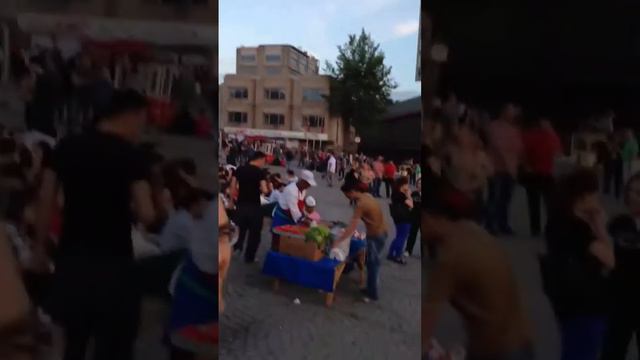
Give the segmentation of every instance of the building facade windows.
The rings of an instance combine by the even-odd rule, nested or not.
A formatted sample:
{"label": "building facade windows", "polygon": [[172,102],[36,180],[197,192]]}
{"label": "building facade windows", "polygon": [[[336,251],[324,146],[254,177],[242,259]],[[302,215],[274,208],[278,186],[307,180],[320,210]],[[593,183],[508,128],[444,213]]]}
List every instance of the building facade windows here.
{"label": "building facade windows", "polygon": [[233,87],[231,88],[230,89],[230,98],[235,99],[248,99],[248,89],[244,87]]}
{"label": "building facade windows", "polygon": [[246,124],[248,121],[248,114],[245,112],[235,112],[233,111],[228,113],[228,120],[229,124]]}
{"label": "building facade windows", "polygon": [[256,63],[256,55],[250,54],[243,54],[245,55],[240,55],[240,62],[245,63]]}
{"label": "building facade windows", "polygon": [[316,102],[323,101],[324,97],[323,93],[321,89],[309,88],[304,88],[303,91],[303,101],[312,102]]}
{"label": "building facade windows", "polygon": [[307,116],[303,116],[303,126],[307,128],[315,128],[324,129],[325,125],[325,119],[323,116],[311,115],[305,115]]}
{"label": "building facade windows", "polygon": [[267,75],[280,75],[282,72],[282,68],[278,66],[274,67],[275,66],[268,66],[270,67],[266,67],[265,70]]}
{"label": "building facade windows", "polygon": [[279,54],[266,54],[265,57],[265,62],[271,64],[277,64],[281,63],[282,59],[281,55]]}
{"label": "building facade windows", "polygon": [[285,122],[285,117],[283,114],[271,113],[265,113],[264,116],[264,124],[267,126],[273,127],[277,127],[284,126]]}
{"label": "building facade windows", "polygon": [[265,99],[270,100],[285,100],[286,96],[284,90],[277,88],[266,88],[264,94]]}

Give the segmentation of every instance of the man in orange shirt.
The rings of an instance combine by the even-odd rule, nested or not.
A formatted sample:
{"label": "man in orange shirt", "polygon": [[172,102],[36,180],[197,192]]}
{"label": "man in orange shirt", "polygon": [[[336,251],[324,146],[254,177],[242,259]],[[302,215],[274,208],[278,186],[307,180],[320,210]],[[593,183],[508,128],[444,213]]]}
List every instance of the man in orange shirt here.
{"label": "man in orange shirt", "polygon": [[529,212],[531,235],[535,237],[539,236],[541,231],[541,200],[543,200],[548,211],[548,199],[554,185],[554,179],[553,175],[556,158],[562,153],[562,146],[559,138],[549,121],[545,118],[540,118],[533,126],[525,130],[523,134],[524,158],[524,166],[525,172],[522,179],[527,193]]}

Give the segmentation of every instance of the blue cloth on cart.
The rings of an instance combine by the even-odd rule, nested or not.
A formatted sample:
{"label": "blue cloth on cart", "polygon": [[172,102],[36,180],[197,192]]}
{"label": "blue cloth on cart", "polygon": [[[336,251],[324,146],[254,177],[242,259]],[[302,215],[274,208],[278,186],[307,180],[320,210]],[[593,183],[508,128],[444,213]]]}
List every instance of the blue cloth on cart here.
{"label": "blue cloth on cart", "polygon": [[357,256],[359,252],[366,248],[366,240],[356,239],[352,239],[350,243],[349,256],[347,257],[351,260]]}
{"label": "blue cloth on cart", "polygon": [[262,271],[264,275],[272,276],[291,283],[305,287],[332,292],[335,272],[337,267],[341,262],[325,257],[318,261],[312,261],[290,256],[269,250]]}

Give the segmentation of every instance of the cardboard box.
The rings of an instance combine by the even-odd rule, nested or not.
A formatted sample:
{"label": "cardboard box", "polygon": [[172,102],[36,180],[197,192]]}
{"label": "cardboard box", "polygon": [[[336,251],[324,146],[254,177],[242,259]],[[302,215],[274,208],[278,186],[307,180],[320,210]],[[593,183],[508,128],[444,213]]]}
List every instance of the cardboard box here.
{"label": "cardboard box", "polygon": [[280,237],[279,252],[291,256],[303,258],[307,260],[314,261],[320,260],[323,256],[323,252],[317,248],[316,244],[312,242],[305,242],[305,240],[298,238],[284,235]]}

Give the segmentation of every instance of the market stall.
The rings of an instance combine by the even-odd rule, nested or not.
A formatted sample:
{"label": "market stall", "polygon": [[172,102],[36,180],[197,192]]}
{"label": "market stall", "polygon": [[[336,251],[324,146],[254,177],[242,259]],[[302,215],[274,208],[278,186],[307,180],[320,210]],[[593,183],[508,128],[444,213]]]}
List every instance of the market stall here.
{"label": "market stall", "polygon": [[333,303],[337,286],[348,263],[353,261],[359,269],[360,277],[360,287],[364,287],[365,283],[364,267],[366,254],[364,240],[359,237],[355,237],[348,243],[344,245],[348,246],[341,257],[339,249],[330,250],[333,237],[341,228],[334,226],[333,232],[326,226],[319,226],[311,227],[286,225],[277,228],[273,231],[281,237],[279,251],[272,251],[268,252],[263,268],[263,274],[274,277],[274,290],[278,290],[281,280],[304,287],[325,291],[325,303],[329,308]]}

